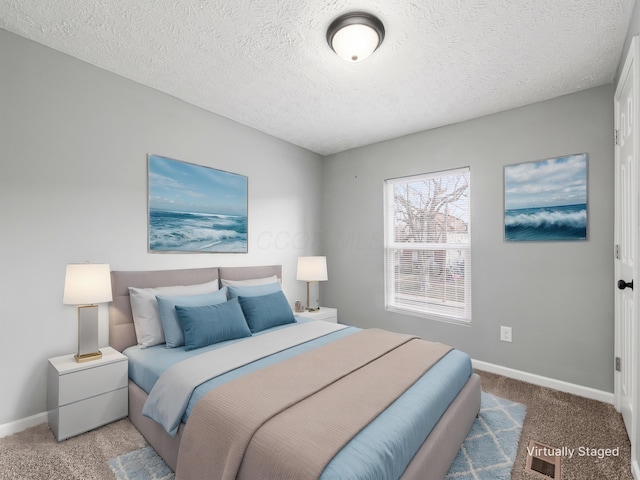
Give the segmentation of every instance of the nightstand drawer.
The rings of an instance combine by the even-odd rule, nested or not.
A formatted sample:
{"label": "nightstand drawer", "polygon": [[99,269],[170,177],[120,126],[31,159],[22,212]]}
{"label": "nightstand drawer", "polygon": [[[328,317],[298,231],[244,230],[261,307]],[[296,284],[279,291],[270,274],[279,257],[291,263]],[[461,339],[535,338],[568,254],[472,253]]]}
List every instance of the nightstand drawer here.
{"label": "nightstand drawer", "polygon": [[58,405],[61,406],[92,397],[127,386],[127,378],[128,374],[126,361],[120,361],[66,374],[59,376],[59,391]]}
{"label": "nightstand drawer", "polygon": [[57,417],[53,423],[57,426],[57,440],[60,441],[65,439],[88,431],[127,416],[128,414],[128,388],[125,387],[120,389],[96,396],[60,407],[57,412],[54,413]]}
{"label": "nightstand drawer", "polygon": [[317,310],[313,311],[307,311],[294,314],[296,315],[305,318],[316,320],[321,320],[323,321],[337,323],[338,319],[338,313],[336,308],[325,307],[321,307]]}
{"label": "nightstand drawer", "polygon": [[312,318],[329,322],[337,323],[337,313],[335,309],[324,308],[319,310]]}

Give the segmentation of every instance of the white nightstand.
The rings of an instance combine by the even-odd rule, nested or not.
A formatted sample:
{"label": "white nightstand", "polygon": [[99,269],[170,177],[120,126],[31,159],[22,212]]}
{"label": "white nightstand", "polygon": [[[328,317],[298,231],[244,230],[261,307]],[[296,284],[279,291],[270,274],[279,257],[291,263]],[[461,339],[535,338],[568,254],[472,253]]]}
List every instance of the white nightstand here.
{"label": "white nightstand", "polygon": [[320,309],[315,311],[295,312],[296,316],[318,320],[324,320],[324,321],[337,323],[337,309],[328,307],[320,307]]}
{"label": "white nightstand", "polygon": [[49,424],[57,440],[60,441],[128,416],[128,364],[127,357],[110,347],[100,348],[103,355],[101,359],[80,363],[76,362],[73,354],[50,358],[48,368],[48,398]]}

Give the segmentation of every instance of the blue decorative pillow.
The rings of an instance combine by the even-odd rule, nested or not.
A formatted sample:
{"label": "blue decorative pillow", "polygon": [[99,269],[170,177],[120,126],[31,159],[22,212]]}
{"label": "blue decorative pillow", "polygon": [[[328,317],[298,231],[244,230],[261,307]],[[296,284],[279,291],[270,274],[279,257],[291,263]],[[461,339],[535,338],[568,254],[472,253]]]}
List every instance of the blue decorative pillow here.
{"label": "blue decorative pillow", "polygon": [[225,341],[251,336],[251,332],[247,324],[238,300],[234,299],[223,303],[207,306],[191,307],[176,305],[175,309],[184,333],[185,345],[185,350],[190,350]]}
{"label": "blue decorative pillow", "polygon": [[229,296],[230,299],[242,296],[245,297],[262,296],[282,291],[281,284],[278,282],[275,283],[259,285],[228,286]]}
{"label": "blue decorative pillow", "polygon": [[175,306],[177,305],[193,307],[205,306],[223,303],[227,301],[226,287],[222,289],[208,294],[188,296],[156,296],[160,318],[164,332],[164,336],[167,348],[173,348],[183,346],[185,343],[182,329],[177,317]]}
{"label": "blue decorative pillow", "polygon": [[254,333],[277,326],[296,322],[290,306],[283,292],[279,291],[268,295],[256,296],[242,296],[238,297],[241,306],[248,325],[252,333]]}

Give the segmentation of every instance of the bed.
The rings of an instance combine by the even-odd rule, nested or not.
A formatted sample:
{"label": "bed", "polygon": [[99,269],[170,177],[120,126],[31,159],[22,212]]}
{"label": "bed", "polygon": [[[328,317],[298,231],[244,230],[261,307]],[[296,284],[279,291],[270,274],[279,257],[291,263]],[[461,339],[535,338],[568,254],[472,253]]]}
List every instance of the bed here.
{"label": "bed", "polygon": [[[472,373],[468,357],[455,349],[444,354],[414,385],[396,400],[377,417],[345,444],[341,443],[340,450],[322,471],[321,480],[336,478],[398,478],[402,480],[443,479],[480,409],[480,378]],[[143,271],[113,271],[112,276],[113,299],[109,308],[110,345],[130,357],[129,404],[129,419],[174,472],[179,469],[178,478],[189,478],[189,472],[198,459],[207,456],[202,449],[194,451],[194,432],[198,429],[206,431],[206,423],[198,416],[185,434],[189,420],[202,414],[205,397],[215,395],[229,386],[234,387],[241,382],[229,382],[217,387],[213,379],[213,385],[200,394],[195,391],[185,414],[180,414],[172,432],[167,432],[168,427],[142,414],[148,399],[158,397],[152,387],[162,384],[158,365],[164,362],[164,356],[149,362],[156,367],[151,380],[134,372],[136,359],[135,355],[163,355],[171,350],[174,357],[181,357],[183,348],[168,349],[163,345],[142,349],[137,346],[138,342],[134,326],[129,287],[144,288],[198,285],[224,280],[240,281],[273,277],[281,278],[281,266],[203,268],[180,270]],[[415,432],[410,434],[414,447],[399,446],[399,452],[385,452],[390,458],[379,458],[380,470],[390,470],[370,474],[363,471],[356,457],[360,456],[360,461],[369,464],[372,451],[361,451],[381,437],[393,437],[386,433],[396,429],[384,425],[385,420],[395,425],[399,422],[391,416],[393,410],[406,412],[410,394],[420,395],[421,390],[426,398],[444,412],[432,413],[438,418],[427,420],[427,413],[419,412],[419,419],[405,418]],[[289,357],[288,363],[296,362],[324,348],[337,348],[338,344],[351,341],[369,332],[338,325],[339,330],[332,330],[298,346],[285,349],[242,368],[236,369],[223,375],[260,376],[261,362],[273,363],[278,356]],[[326,323],[321,321],[307,322],[297,317],[295,324],[265,330],[261,333],[282,335],[272,330],[292,331],[330,328],[322,325],[316,326],[307,323]],[[200,444],[207,444],[207,448],[217,448],[216,441],[225,425],[222,417],[222,424],[215,424],[215,431],[209,440],[196,442],[195,446],[200,449]],[[237,478],[257,478],[248,466]],[[190,351],[189,359],[179,363],[200,362],[194,359],[199,349]],[[444,368],[450,363],[458,370],[455,378]],[[236,393],[241,398],[250,398],[253,403],[261,396]],[[455,392],[441,393],[435,392],[435,384]],[[260,342],[260,335],[253,335],[245,340]],[[204,355],[221,355],[214,347]],[[288,360],[265,368],[281,368]],[[260,454],[256,447],[257,468],[260,469]],[[390,445],[384,444],[376,448],[387,451]],[[244,368],[253,368],[250,373],[242,374]],[[417,344],[410,339],[401,341],[412,345]],[[250,409],[260,409],[259,403],[254,403]],[[354,470],[353,475],[344,473],[349,469]],[[298,353],[297,349],[303,349],[305,353]],[[309,375],[299,377],[305,381]],[[182,473],[179,465],[179,457],[182,464]],[[262,441],[266,444],[279,442]],[[241,344],[245,339],[241,339],[236,342]],[[236,424],[230,421],[231,429]],[[175,365],[172,370],[180,370]],[[385,466],[395,462],[393,466]]]}

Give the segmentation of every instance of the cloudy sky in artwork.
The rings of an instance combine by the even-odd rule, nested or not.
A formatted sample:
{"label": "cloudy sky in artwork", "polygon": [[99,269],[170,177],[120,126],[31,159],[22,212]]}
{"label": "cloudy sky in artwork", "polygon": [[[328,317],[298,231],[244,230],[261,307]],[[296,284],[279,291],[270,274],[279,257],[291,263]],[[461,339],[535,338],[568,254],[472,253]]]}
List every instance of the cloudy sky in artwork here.
{"label": "cloudy sky in artwork", "polygon": [[150,154],[148,158],[149,190],[149,208],[155,209],[180,212],[203,213],[211,213],[231,215],[247,215],[247,191],[248,181],[247,177],[215,169],[174,160]]}
{"label": "cloudy sky in artwork", "polygon": [[505,210],[529,208],[587,204],[587,154],[577,154],[551,159],[506,166],[504,171]]}

